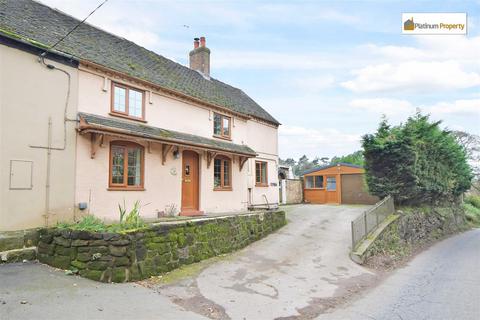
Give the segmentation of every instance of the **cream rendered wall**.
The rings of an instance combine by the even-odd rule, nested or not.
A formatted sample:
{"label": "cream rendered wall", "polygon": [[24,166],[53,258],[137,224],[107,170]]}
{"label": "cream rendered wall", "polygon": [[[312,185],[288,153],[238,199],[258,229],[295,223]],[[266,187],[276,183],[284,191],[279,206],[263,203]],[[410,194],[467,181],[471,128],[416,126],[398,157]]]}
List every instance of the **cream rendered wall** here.
{"label": "cream rendered wall", "polygon": [[[182,158],[174,159],[171,152],[164,166],[161,162],[160,144],[152,144],[151,153],[146,152],[145,163],[145,191],[108,191],[109,149],[109,139],[96,153],[95,159],[90,159],[90,142],[89,135],[78,137],[76,202],[90,202],[90,212],[105,219],[118,219],[118,204],[125,200],[129,209],[135,200],[140,200],[143,204],[150,203],[142,209],[143,216],[151,218],[156,217],[158,211],[165,211],[167,206],[175,205],[180,211],[181,203],[181,174]],[[237,156],[233,156],[232,169],[232,191],[213,191],[213,161],[208,169],[205,153],[200,151],[200,185],[200,209],[206,213],[215,212],[241,211],[246,210],[249,199],[248,187],[252,187],[252,199],[257,203],[265,203],[261,195],[266,194],[270,202],[278,202],[278,187],[254,188],[254,160],[250,160],[240,172],[239,167],[239,160]],[[148,125],[212,138],[213,130],[213,111],[170,98],[153,92],[151,97],[147,90],[145,98],[145,117]],[[232,130],[232,142],[238,144],[246,144],[253,148],[262,158],[268,160],[269,182],[278,182],[276,169],[277,155],[277,129],[259,122],[233,117]],[[105,85],[105,76],[80,69],[79,78],[79,111],[110,117],[111,79]],[[143,89],[141,86],[124,81],[115,81]]]}
{"label": "cream rendered wall", "polygon": [[244,165],[242,171],[240,171],[238,157],[234,157],[232,163],[232,191],[213,191],[213,160],[210,168],[207,169],[205,157],[202,158],[201,165],[201,172],[200,191],[200,208],[207,213],[212,212],[216,213],[238,211],[246,211],[248,204],[248,186],[247,181],[248,177],[247,164]]}
{"label": "cream rendered wall", "polygon": [[[249,185],[253,186],[252,190],[251,201],[254,204],[264,204],[267,199],[269,203],[279,203],[279,192],[278,169],[278,129],[270,125],[253,120],[247,122],[247,141],[249,141],[249,146],[253,148],[258,154],[257,158],[249,160],[250,176]],[[268,165],[267,166],[268,187],[255,187],[255,161],[266,161]]]}
{"label": "cream rendered wall", "polygon": [[142,144],[145,148],[145,172],[144,183],[145,191],[108,191],[109,171],[109,162],[110,142],[117,139],[106,137],[103,147],[98,147],[94,160],[90,156],[90,135],[79,136],[77,141],[78,145],[77,152],[77,175],[76,202],[88,202],[88,208],[83,214],[90,213],[107,220],[118,220],[118,204],[126,204],[127,209],[132,209],[134,201],[139,200],[143,206],[141,211],[144,217],[151,218],[157,217],[157,212],[166,210],[168,205],[175,204],[179,210],[181,183],[181,160],[173,158],[172,153],[169,154],[164,166],[161,162],[161,146],[157,144],[151,144],[151,154],[147,150],[146,145]]}
{"label": "cream rendered wall", "polygon": [[[67,76],[57,70],[50,70],[38,62],[37,56],[5,45],[0,45],[0,188],[0,231],[25,229],[45,225],[47,158],[47,150],[31,148],[32,145],[47,146],[48,134],[48,117],[52,117],[52,147],[64,147],[64,110],[67,86]],[[61,151],[53,150],[51,158],[50,189],[50,213],[48,221],[49,226],[60,220],[71,219],[73,215],[75,175],[75,122],[67,122],[66,150]],[[29,190],[10,190],[10,160],[24,160],[33,162],[33,188]],[[48,62],[67,71],[71,76],[71,92],[68,111],[69,118],[75,118],[77,102],[78,70],[57,62]]]}
{"label": "cream rendered wall", "polygon": [[[149,98],[149,93],[146,91],[145,114],[146,124],[152,126],[188,133],[205,137],[212,138],[213,132],[213,112],[208,109],[193,105],[154,93]],[[79,111],[89,113],[105,116],[109,116],[110,111],[111,89],[111,79],[105,87],[103,76],[80,70],[79,78]],[[232,142],[238,144],[247,143],[247,121],[241,119],[235,118],[233,122],[232,133]],[[126,84],[141,89],[145,89],[138,85],[132,84],[126,81],[114,80],[117,82]],[[104,87],[108,91],[103,91]]]}

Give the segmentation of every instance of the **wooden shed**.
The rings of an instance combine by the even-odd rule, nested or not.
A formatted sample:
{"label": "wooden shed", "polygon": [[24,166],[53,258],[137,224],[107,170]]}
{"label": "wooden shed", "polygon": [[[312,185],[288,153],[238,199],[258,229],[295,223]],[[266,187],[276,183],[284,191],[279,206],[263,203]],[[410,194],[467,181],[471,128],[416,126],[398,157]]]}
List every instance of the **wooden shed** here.
{"label": "wooden shed", "polygon": [[347,163],[339,163],[315,168],[306,171],[303,176],[304,180],[304,199],[306,203],[325,204],[373,204],[378,201],[378,197],[370,195],[366,189],[364,182],[364,174],[365,170],[359,166]]}

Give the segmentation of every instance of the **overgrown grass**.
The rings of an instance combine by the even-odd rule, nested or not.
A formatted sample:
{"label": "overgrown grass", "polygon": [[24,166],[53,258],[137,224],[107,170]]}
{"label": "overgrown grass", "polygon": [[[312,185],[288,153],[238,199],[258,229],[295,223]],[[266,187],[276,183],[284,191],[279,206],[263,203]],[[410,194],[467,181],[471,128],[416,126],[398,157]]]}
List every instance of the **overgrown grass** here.
{"label": "overgrown grass", "polygon": [[464,201],[463,206],[465,212],[465,216],[468,222],[472,225],[478,227],[480,226],[480,196],[472,195],[470,195],[465,197]]}
{"label": "overgrown grass", "polygon": [[117,223],[107,224],[100,219],[92,215],[83,216],[78,222],[61,222],[57,223],[57,228],[64,229],[79,230],[93,232],[114,232],[112,233],[137,230],[146,226],[146,224],[140,216],[140,210],[141,206],[139,201],[136,201],[131,211],[127,213],[125,201],[123,207],[119,204],[119,222]]}
{"label": "overgrown grass", "polygon": [[107,226],[103,221],[96,217],[92,215],[87,215],[83,217],[82,218],[82,219],[76,223],[66,222],[61,222],[57,223],[57,228],[66,229],[78,230],[82,230],[94,232],[99,232],[106,231],[107,227]]}
{"label": "overgrown grass", "polygon": [[465,197],[464,202],[469,204],[478,209],[480,209],[480,196],[476,195],[470,195]]}

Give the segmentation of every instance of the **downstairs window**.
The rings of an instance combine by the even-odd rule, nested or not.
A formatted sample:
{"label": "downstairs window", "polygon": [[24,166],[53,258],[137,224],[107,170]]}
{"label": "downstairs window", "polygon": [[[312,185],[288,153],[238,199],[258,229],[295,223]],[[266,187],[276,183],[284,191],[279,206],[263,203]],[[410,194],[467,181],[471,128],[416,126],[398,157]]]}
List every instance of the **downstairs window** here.
{"label": "downstairs window", "polygon": [[110,152],[110,176],[109,187],[113,189],[143,189],[143,177],[144,155],[144,150],[142,146],[131,142],[112,142]]}
{"label": "downstairs window", "polygon": [[231,190],[232,186],[231,181],[231,159],[224,157],[216,157],[214,160],[214,190]]}

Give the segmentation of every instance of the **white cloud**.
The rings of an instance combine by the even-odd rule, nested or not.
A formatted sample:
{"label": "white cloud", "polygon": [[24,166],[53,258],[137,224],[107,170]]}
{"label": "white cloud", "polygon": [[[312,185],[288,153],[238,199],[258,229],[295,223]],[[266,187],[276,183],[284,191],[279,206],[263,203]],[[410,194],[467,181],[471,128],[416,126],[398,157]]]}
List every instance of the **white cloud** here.
{"label": "white cloud", "polygon": [[286,81],[286,85],[292,85],[296,88],[300,89],[300,90],[312,93],[318,92],[333,87],[335,80],[333,76],[301,76],[299,77],[295,77]]}
{"label": "white cloud", "polygon": [[364,68],[353,71],[355,79],[340,83],[342,86],[356,93],[370,92],[401,91],[406,91],[420,93],[430,93],[434,90],[449,90],[469,88],[480,85],[480,74],[473,72],[468,72],[463,70],[458,62],[454,61],[436,62],[430,62],[410,61],[397,64],[388,63],[368,66]]}
{"label": "white cloud", "polygon": [[369,92],[385,92],[406,91],[414,93],[432,92],[434,90],[450,90],[470,88],[480,85],[480,36],[475,37],[453,36],[418,36],[413,38],[416,43],[416,46],[383,45],[369,44],[359,46],[358,49],[370,55],[377,63],[371,62],[365,67],[352,70],[353,78],[343,82],[342,86],[356,93]]}
{"label": "white cloud", "polygon": [[408,113],[409,114],[415,111],[415,107],[408,101],[404,100],[383,98],[368,98],[366,99],[356,99],[352,100],[349,104],[351,107],[364,110],[370,112],[374,113],[383,114],[390,116]]}
{"label": "white cloud", "polygon": [[341,155],[350,153],[360,148],[360,144],[361,136],[356,134],[347,134],[335,129],[327,128],[319,129],[315,129],[296,126],[283,125],[279,127],[279,138],[280,156],[287,157],[293,157],[297,158],[305,154],[310,158],[326,156],[331,157],[335,155]]}
{"label": "white cloud", "polygon": [[215,52],[215,59],[214,63],[216,68],[238,69],[249,68],[261,70],[262,69],[289,70],[308,70],[329,69],[334,68],[339,66],[339,61],[335,61],[327,55],[318,54],[288,53],[265,51],[229,50],[219,50]]}
{"label": "white cloud", "polygon": [[425,108],[426,111],[433,114],[440,115],[454,114],[463,115],[470,115],[478,117],[479,122],[480,124],[480,99],[461,99],[463,100],[458,100],[451,102],[440,102],[433,105]]}
{"label": "white cloud", "polygon": [[435,36],[422,35],[414,38],[418,46],[408,46],[388,45],[382,46],[374,44],[370,44],[359,46],[365,51],[375,56],[376,59],[381,59],[389,61],[396,61],[398,62],[416,60],[414,61],[446,61],[453,60],[457,61],[463,65],[468,64],[480,66],[480,59],[477,58],[480,56],[480,36],[475,37],[455,36],[448,35],[448,36],[435,35]]}

